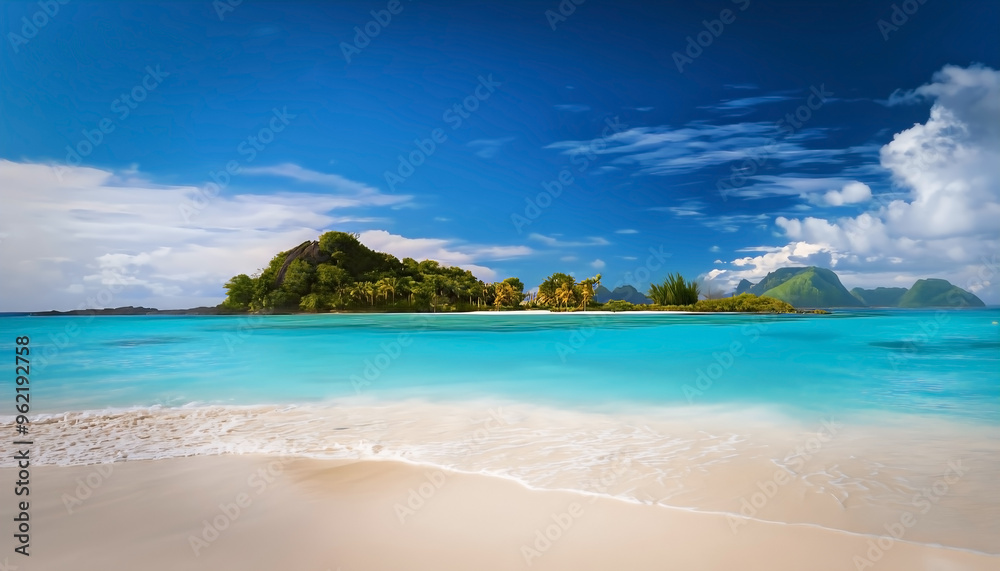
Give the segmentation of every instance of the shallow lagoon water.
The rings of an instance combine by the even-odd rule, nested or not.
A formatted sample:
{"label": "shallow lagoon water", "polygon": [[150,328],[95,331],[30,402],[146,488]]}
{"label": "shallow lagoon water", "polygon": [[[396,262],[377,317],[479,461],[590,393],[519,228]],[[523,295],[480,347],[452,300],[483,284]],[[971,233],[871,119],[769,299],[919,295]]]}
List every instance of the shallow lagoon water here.
{"label": "shallow lagoon water", "polygon": [[47,412],[151,405],[316,403],[356,395],[389,400],[416,398],[438,401],[492,398],[594,410],[679,405],[768,406],[792,416],[835,413],[840,416],[873,415],[879,411],[953,416],[962,420],[1000,424],[1000,309],[977,310],[839,311],[831,315],[557,314],[388,314],[372,315],[228,316],[0,317],[1,336],[10,347],[15,336],[30,335],[33,358],[33,410]]}

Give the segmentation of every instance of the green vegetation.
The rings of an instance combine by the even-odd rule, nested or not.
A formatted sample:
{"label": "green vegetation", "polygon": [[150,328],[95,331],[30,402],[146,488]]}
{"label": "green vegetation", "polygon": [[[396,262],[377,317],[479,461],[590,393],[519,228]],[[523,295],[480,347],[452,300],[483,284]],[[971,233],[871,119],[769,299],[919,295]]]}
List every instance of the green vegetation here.
{"label": "green vegetation", "polygon": [[982,307],[986,306],[978,297],[942,279],[922,279],[915,282],[913,286],[899,299],[898,307],[910,308],[929,307]]}
{"label": "green vegetation", "polygon": [[614,312],[625,311],[631,311],[644,308],[647,306],[638,306],[630,302],[622,300],[611,300],[604,303],[601,310]]}
{"label": "green vegetation", "polygon": [[[760,282],[749,289],[751,293],[782,299],[798,307],[854,307],[858,306],[919,308],[926,307],[983,307],[984,303],[976,296],[942,279],[928,279],[918,280],[911,289],[896,287],[880,287],[873,289],[854,288],[848,293],[834,272],[825,268],[809,267],[805,268],[783,268],[770,273]],[[737,289],[737,294],[745,285],[743,281]]]}
{"label": "green vegetation", "polygon": [[903,296],[908,290],[905,288],[894,287],[892,288],[880,287],[873,289],[864,289],[856,287],[849,291],[851,294],[865,305],[876,307],[896,307]]}
{"label": "green vegetation", "polygon": [[[759,297],[749,293],[745,293],[732,297],[709,300],[707,299],[699,300],[692,304],[684,305],[664,305],[660,304],[648,305],[637,305],[625,301],[613,300],[605,303],[601,309],[608,311],[632,311],[641,310],[664,311],[721,312],[760,313],[801,313],[789,304],[783,301],[767,297]],[[821,310],[815,310],[808,313],[828,313]]]}
{"label": "green vegetation", "polygon": [[862,302],[855,297],[844,287],[835,273],[828,269],[815,267],[781,268],[770,273],[760,282],[752,287],[749,292],[759,296],[766,296],[784,301],[796,307],[852,307],[863,306]]}
{"label": "green vegetation", "polygon": [[662,285],[651,284],[650,288],[647,295],[653,300],[654,304],[667,306],[668,305],[674,305],[681,306],[694,304],[698,301],[699,291],[699,286],[695,281],[686,282],[679,272],[676,274],[669,274],[667,278]]}
{"label": "green vegetation", "polygon": [[574,309],[587,309],[587,305],[592,301],[595,295],[595,289],[600,286],[601,274],[576,282],[575,278],[569,275],[561,273],[555,273],[546,278],[539,286],[537,294],[528,300],[527,308],[545,308],[566,311]]}
{"label": "green vegetation", "polygon": [[693,310],[704,312],[741,312],[764,313],[795,313],[796,309],[790,304],[781,300],[765,296],[759,296],[749,293],[745,293],[733,297],[709,300],[701,300],[694,304]]}
{"label": "green vegetation", "polygon": [[614,300],[626,301],[632,304],[652,304],[652,300],[640,293],[631,285],[622,285],[613,290],[609,290],[603,286],[598,286],[595,290],[595,296],[594,298],[596,302],[605,303]]}
{"label": "green vegetation", "polygon": [[[536,294],[526,293],[524,283],[514,276],[492,284],[480,281],[469,271],[454,267],[443,266],[432,260],[417,261],[411,258],[398,259],[389,254],[374,251],[361,244],[356,235],[340,232],[326,232],[316,241],[308,241],[275,256],[270,263],[252,276],[241,274],[233,277],[225,285],[228,296],[219,308],[231,312],[247,311],[312,312],[341,311],[463,311],[482,309],[502,310],[536,308],[558,311],[575,311],[599,308],[611,311],[629,311],[641,309],[664,310],[756,312],[795,312],[793,306],[775,299],[746,294],[731,298],[698,301],[699,287],[694,281],[686,281],[679,273],[670,275],[661,285],[651,284],[650,294],[656,304],[650,305],[612,299],[602,305],[593,298],[601,290],[601,274],[578,281],[566,273],[553,273],[541,283]],[[629,287],[638,299],[646,299]]]}
{"label": "green vegetation", "polygon": [[277,254],[267,266],[252,276],[242,274],[234,277],[225,284],[228,295],[221,307],[235,311],[299,311],[314,312],[335,310],[402,311],[500,309],[519,306],[524,297],[524,285],[515,277],[496,283],[486,283],[477,279],[471,272],[429,260],[418,262],[411,258],[398,259],[391,255],[371,250],[359,242],[356,235],[339,232],[327,232],[316,242],[306,242],[291,250]]}

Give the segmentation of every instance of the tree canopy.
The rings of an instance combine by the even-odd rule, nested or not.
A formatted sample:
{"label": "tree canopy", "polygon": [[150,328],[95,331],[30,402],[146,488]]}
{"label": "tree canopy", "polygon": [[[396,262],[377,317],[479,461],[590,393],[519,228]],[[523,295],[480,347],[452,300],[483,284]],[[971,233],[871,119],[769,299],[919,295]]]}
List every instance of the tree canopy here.
{"label": "tree canopy", "polygon": [[[580,280],[566,273],[553,273],[538,286],[537,293],[526,293],[524,284],[517,276],[491,283],[477,279],[470,271],[429,260],[399,259],[389,254],[372,250],[360,242],[355,234],[332,231],[273,257],[269,264],[251,276],[240,274],[233,277],[224,285],[228,296],[220,307],[232,311],[293,311],[320,312],[341,310],[394,311],[447,311],[485,309],[499,310],[533,308],[563,311],[587,310],[591,305],[601,307],[594,300],[595,292],[601,283],[601,274]],[[697,283],[685,281],[680,274],[672,274],[661,285],[651,284],[649,294],[655,306],[636,306],[622,302],[605,304],[608,309],[620,311],[643,307],[655,309],[684,308],[699,304],[698,310],[784,310],[768,299],[728,298],[720,303],[698,302],[699,288]]]}
{"label": "tree canopy", "polygon": [[225,286],[228,295],[222,306],[228,309],[259,311],[268,310],[313,312],[346,309],[364,309],[435,310],[516,307],[523,299],[524,284],[517,278],[509,278],[497,284],[488,284],[478,279],[468,270],[442,265],[432,260],[417,261],[411,258],[400,260],[389,254],[371,250],[361,243],[356,235],[342,232],[326,232],[315,242],[306,242],[291,250],[277,254],[268,265],[252,276],[241,274],[230,279]]}

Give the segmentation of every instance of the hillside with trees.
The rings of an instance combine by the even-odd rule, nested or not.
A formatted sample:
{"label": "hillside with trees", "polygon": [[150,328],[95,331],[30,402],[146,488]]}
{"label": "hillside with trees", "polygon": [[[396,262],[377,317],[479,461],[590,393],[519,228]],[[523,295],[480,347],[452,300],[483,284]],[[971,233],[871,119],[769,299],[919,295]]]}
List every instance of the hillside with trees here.
{"label": "hillside with trees", "polygon": [[374,251],[361,244],[356,235],[340,232],[327,232],[317,241],[305,242],[294,249],[277,254],[268,265],[252,276],[241,274],[233,277],[225,285],[228,295],[221,307],[233,311],[287,311],[324,312],[334,310],[405,311],[469,310],[514,307],[520,304],[524,296],[524,285],[518,278],[511,278],[495,283],[487,283],[478,279],[468,270],[442,265],[432,260],[417,261],[411,258],[398,259],[390,254]]}
{"label": "hillside with trees", "polygon": [[699,300],[699,285],[685,280],[680,274],[669,275],[662,285],[651,284],[648,299],[632,289],[634,299],[654,302],[650,304],[634,304],[624,300],[609,300],[604,305],[594,298],[608,290],[601,285],[601,274],[580,280],[568,274],[555,273],[546,278],[535,291],[526,293],[522,280],[514,277],[491,283],[480,280],[467,270],[443,265],[433,260],[398,259],[389,254],[372,250],[361,243],[356,235],[342,232],[326,232],[316,241],[307,241],[292,249],[276,254],[267,266],[253,275],[239,274],[224,284],[228,296],[219,309],[228,312],[306,312],[361,311],[384,312],[543,309],[554,311],[573,311],[606,308],[615,311],[644,309],[661,310],[790,312],[795,308],[772,299],[748,295],[722,300]]}

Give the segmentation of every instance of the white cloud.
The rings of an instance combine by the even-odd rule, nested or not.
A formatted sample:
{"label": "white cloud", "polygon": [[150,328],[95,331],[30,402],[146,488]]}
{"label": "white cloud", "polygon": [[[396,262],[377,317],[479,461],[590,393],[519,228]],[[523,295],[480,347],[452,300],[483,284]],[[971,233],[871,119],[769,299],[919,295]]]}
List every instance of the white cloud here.
{"label": "white cloud", "polygon": [[709,248],[709,251],[715,253],[720,251],[721,249],[719,246],[715,245],[714,245]]}
{"label": "white cloud", "polygon": [[495,139],[479,139],[468,142],[467,146],[474,149],[478,149],[475,153],[479,158],[490,159],[496,156],[504,145],[514,140],[514,136]]}
{"label": "white cloud", "polygon": [[830,190],[820,196],[812,197],[811,201],[818,203],[824,203],[831,206],[840,206],[846,204],[852,204],[865,202],[871,199],[872,195],[870,187],[863,183],[857,181],[853,181],[845,184],[841,190]]}
{"label": "white cloud", "polygon": [[534,252],[526,246],[498,246],[462,245],[450,240],[431,238],[409,238],[382,230],[370,230],[359,233],[359,240],[371,249],[389,253],[399,258],[409,257],[418,260],[431,259],[446,265],[456,266],[470,271],[480,279],[489,280],[495,279],[498,275],[495,270],[476,262],[491,260],[504,260],[529,255]]}
{"label": "white cloud", "polygon": [[[906,285],[920,277],[942,277],[966,289],[977,290],[987,303],[998,302],[996,253],[1000,248],[1000,99],[1000,72],[980,66],[965,68],[947,66],[935,75],[932,83],[890,98],[892,105],[925,98],[934,100],[928,120],[898,133],[880,149],[880,165],[890,173],[899,193],[874,197],[872,210],[856,216],[830,219],[816,217],[796,218],[778,217],[775,222],[793,242],[777,251],[732,262],[747,268],[744,275],[729,274],[726,279],[759,277],[777,266],[813,263],[830,267],[838,263],[846,276],[876,276]],[[870,189],[846,185],[826,203],[864,201],[870,196]]]}
{"label": "white cloud", "polygon": [[[829,137],[826,129],[805,127],[792,135],[784,135],[774,122],[739,122],[720,125],[709,124],[701,121],[694,121],[678,128],[663,125],[635,127],[598,139],[560,141],[549,144],[544,148],[557,149],[567,156],[580,154],[606,156],[611,163],[633,169],[642,174],[657,175],[671,175],[695,172],[722,165],[737,169],[747,161],[755,159],[784,168],[820,163],[825,164],[843,164],[862,156],[874,161],[873,149],[863,146],[840,149],[807,148],[804,144],[809,141],[824,141]],[[741,194],[741,188],[734,191],[736,195]]]}
{"label": "white cloud", "polygon": [[[218,304],[224,297],[223,283],[235,274],[250,273],[266,265],[274,254],[316,237],[325,230],[364,218],[340,214],[358,206],[393,206],[409,198],[384,196],[360,183],[288,165],[267,168],[247,173],[291,177],[313,184],[325,185],[332,193],[283,192],[278,194],[216,195],[186,221],[182,211],[200,191],[196,187],[158,184],[144,179],[134,171],[113,172],[89,167],[60,167],[0,160],[0,183],[5,201],[0,211],[0,225],[7,234],[0,246],[0,289],[3,293],[1,311],[14,311],[133,305],[175,308]],[[486,260],[518,255],[525,250],[483,247],[470,251]]]}
{"label": "white cloud", "polygon": [[340,205],[345,207],[352,206],[386,206],[401,205],[411,201],[412,196],[408,195],[384,194],[375,188],[356,181],[352,181],[336,174],[316,172],[297,165],[287,163],[279,165],[263,167],[244,167],[239,174],[263,176],[271,176],[290,179],[318,187],[324,190],[333,192],[342,199]]}
{"label": "white cloud", "polygon": [[616,234],[639,234],[638,230],[632,229],[620,229],[615,231]]}
{"label": "white cloud", "polygon": [[602,260],[600,259],[596,259],[590,263],[590,267],[597,269],[602,269],[606,267],[606,263]]}
{"label": "white cloud", "polygon": [[600,237],[588,237],[586,241],[563,241],[556,238],[536,233],[530,233],[528,238],[540,242],[549,247],[569,247],[592,246],[603,246],[610,245],[609,241]]}
{"label": "white cloud", "polygon": [[687,201],[678,206],[662,207],[652,207],[648,209],[652,211],[668,212],[673,214],[676,216],[702,216],[703,214],[702,210],[707,207],[704,202],[694,200],[692,201]]}

